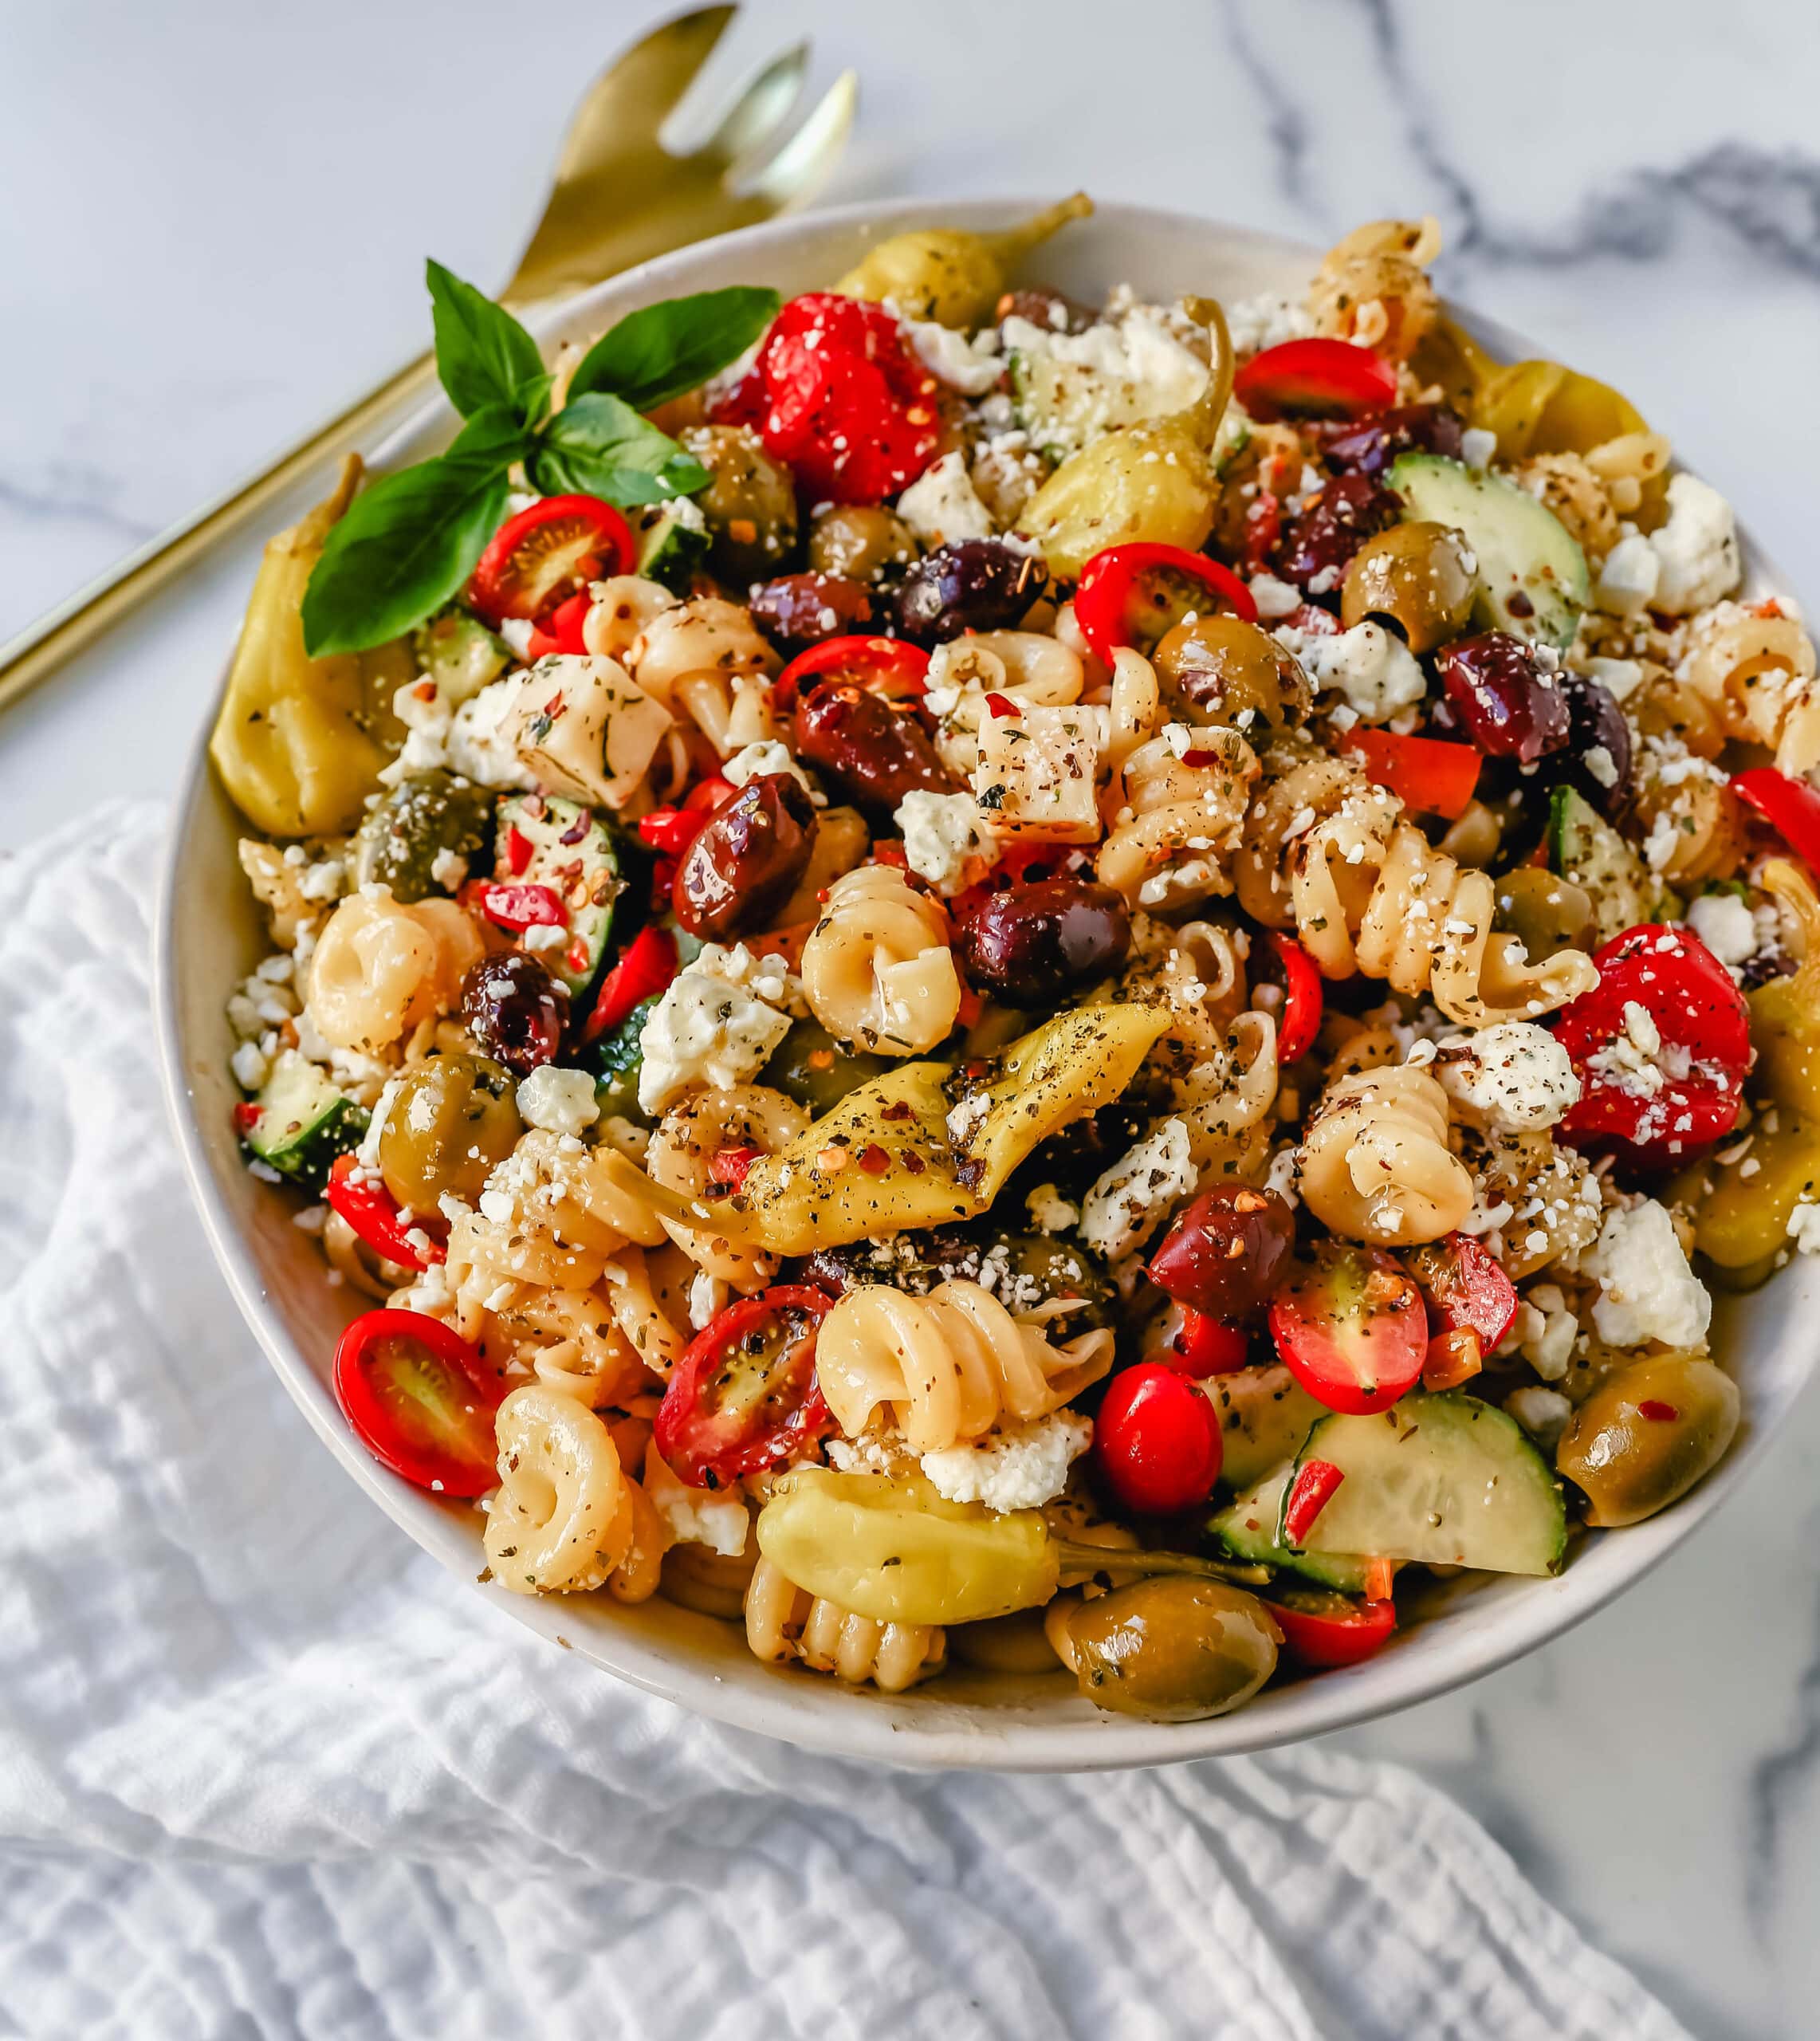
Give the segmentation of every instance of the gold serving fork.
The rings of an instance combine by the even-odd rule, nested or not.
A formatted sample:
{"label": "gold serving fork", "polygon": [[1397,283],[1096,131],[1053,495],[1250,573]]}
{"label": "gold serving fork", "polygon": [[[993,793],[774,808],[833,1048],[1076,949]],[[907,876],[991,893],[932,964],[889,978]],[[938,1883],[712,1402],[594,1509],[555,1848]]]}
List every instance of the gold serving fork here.
{"label": "gold serving fork", "polygon": [[[857,104],[857,76],[846,70],[792,132],[786,132],[809,66],[806,41],[774,58],[753,78],[708,139],[686,155],[669,152],[658,135],[737,14],[735,5],[706,6],[662,24],[600,74],[581,101],[567,135],[544,206],[516,271],[499,296],[515,313],[576,292],[662,253],[770,218],[808,202],[824,184],[847,143]],[[355,446],[434,379],[434,360],[427,354],[286,453],[269,467],[126,558],[0,648],[0,709],[18,700],[128,614],[190,568],[219,541],[250,522],[312,469]]]}

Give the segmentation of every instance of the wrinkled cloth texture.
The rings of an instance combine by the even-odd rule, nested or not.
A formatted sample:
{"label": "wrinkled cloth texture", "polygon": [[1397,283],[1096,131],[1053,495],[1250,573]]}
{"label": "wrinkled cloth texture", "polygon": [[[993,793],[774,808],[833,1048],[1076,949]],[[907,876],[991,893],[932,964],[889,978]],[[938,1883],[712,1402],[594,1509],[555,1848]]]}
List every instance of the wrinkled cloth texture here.
{"label": "wrinkled cloth texture", "polygon": [[1472,1820],[1410,1772],[1303,1746],[1251,1759],[1078,1778],[903,1774],[823,1759],[687,1717],[522,1630],[421,1552],[346,1477],[309,1431],[238,1317],[191,1209],[155,1074],[148,926],[165,817],[147,805],[118,806],[0,864],[0,1275],[10,1477],[0,1488],[0,2034],[63,2037],[563,2037],[1154,2036],[1669,2041],[1684,2030],[1620,1968],[1588,1946]]}

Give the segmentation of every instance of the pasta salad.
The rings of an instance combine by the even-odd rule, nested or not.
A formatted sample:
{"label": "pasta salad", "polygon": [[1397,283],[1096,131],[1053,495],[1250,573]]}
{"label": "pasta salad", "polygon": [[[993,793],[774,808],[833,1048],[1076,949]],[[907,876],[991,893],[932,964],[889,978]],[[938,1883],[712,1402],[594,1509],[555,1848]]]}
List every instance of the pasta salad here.
{"label": "pasta salad", "polygon": [[489,1577],[517,1593],[666,1598],[743,1628],[757,1655],[894,1693],[961,1664],[1073,1678],[1100,1709],[1188,1720],[1384,1648],[1424,1572],[1554,1573],[1588,1530],[1637,1523],[1684,1495],[1731,1445],[1739,1396],[1710,1343],[1712,1288],[1747,1288],[1820,1240],[1820,713],[1812,645],[1790,600],[1744,598],[1732,509],[1616,391],[1552,361],[1494,362],[1437,300],[1433,221],[1374,222],[1330,250],[1300,299],[1075,301],[1010,281],[1022,258],[1089,206],[1078,199],[1002,237],[934,229],[889,239],[825,292],[729,289],[653,305],[549,363],[507,313],[432,264],[439,372],[464,425],[446,454],[368,485],[352,461],[332,498],[267,549],[212,745],[272,950],[229,1003],[242,1141],[358,1306],[333,1359],[348,1422],[395,1475],[480,1513]]}

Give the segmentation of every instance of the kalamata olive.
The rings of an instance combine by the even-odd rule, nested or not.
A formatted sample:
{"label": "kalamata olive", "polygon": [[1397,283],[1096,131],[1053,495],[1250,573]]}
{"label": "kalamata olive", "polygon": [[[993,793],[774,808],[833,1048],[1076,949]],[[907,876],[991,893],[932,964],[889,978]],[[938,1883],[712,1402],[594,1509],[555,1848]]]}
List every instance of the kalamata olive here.
{"label": "kalamata olive", "polygon": [[1559,677],[1567,698],[1570,727],[1566,744],[1549,758],[1543,768],[1543,777],[1569,784],[1600,812],[1614,816],[1625,807],[1634,789],[1633,749],[1630,727],[1616,699],[1603,685],[1586,676],[1564,671]]}
{"label": "kalamata olive", "polygon": [[1263,1308],[1287,1277],[1295,1249],[1295,1219],[1287,1201],[1276,1190],[1226,1184],[1201,1194],[1181,1213],[1150,1260],[1150,1277],[1169,1296],[1206,1315],[1233,1321],[1243,1320]]}
{"label": "kalamata olive", "polygon": [[797,513],[795,482],[790,470],[768,453],[755,434],[739,426],[705,425],[682,433],[684,447],[711,471],[711,482],[695,498],[710,533],[710,566],[720,580],[741,588],[784,566],[797,543]]}
{"label": "kalamata olive", "polygon": [[1349,628],[1368,619],[1389,623],[1416,654],[1428,652],[1456,635],[1466,623],[1477,588],[1476,568],[1462,534],[1442,523],[1420,521],[1397,524],[1366,543],[1354,556],[1347,570],[1342,592],[1342,622]]}
{"label": "kalamata olive", "polygon": [[795,749],[803,760],[827,772],[859,807],[875,816],[890,816],[909,791],[953,792],[956,784],[936,751],[934,740],[912,709],[896,706],[885,697],[856,682],[837,681],[816,687],[798,705],[794,723]]}
{"label": "kalamata olive", "polygon": [[1401,499],[1366,474],[1342,474],[1329,481],[1290,524],[1278,552],[1278,572],[1313,596],[1337,592],[1354,555],[1366,541],[1398,521]]}
{"label": "kalamata olive", "polygon": [[812,851],[818,820],[809,794],[801,781],[791,773],[758,775],[745,783],[734,797],[713,812],[682,855],[673,883],[670,904],[683,929],[704,939],[717,941],[761,928],[794,889]]}
{"label": "kalamata olive", "polygon": [[516,1079],[502,1064],[488,1056],[461,1054],[433,1057],[403,1074],[385,1118],[379,1140],[379,1168],[387,1188],[402,1206],[433,1214],[444,1192],[476,1204],[493,1167],[510,1154],[525,1130],[516,1106]]}
{"label": "kalamata olive", "polygon": [[1158,643],[1152,658],[1163,687],[1193,707],[1201,718],[1246,730],[1260,723],[1279,731],[1304,722],[1312,706],[1312,687],[1299,661],[1266,630],[1223,612],[1201,616],[1173,627]]}
{"label": "kalamata olive", "polygon": [[921,549],[910,527],[895,513],[880,505],[827,505],[816,513],[808,541],[809,566],[816,572],[869,583],[893,577],[918,559]]}
{"label": "kalamata olive", "polygon": [[775,643],[788,650],[797,650],[831,637],[852,634],[872,619],[874,607],[870,592],[861,582],[833,574],[812,572],[781,576],[753,589],[748,603],[753,621]]}
{"label": "kalamata olive", "polygon": [[958,919],[954,945],[973,983],[1009,997],[1036,985],[1059,994],[1080,989],[1115,968],[1128,954],[1131,934],[1129,912],[1121,895],[1113,888],[1078,879],[1059,878],[1020,885],[988,895]]}
{"label": "kalamata olive", "polygon": [[537,957],[525,951],[494,953],[471,966],[462,984],[460,1007],[462,1020],[482,1049],[520,1076],[555,1059],[570,1009],[568,990]]}
{"label": "kalamata olive", "polygon": [[1588,1523],[1602,1527],[1625,1526],[1649,1516],[1686,1493],[1716,1465],[1732,1441],[1739,1422],[1739,1397],[1736,1384],[1712,1363],[1684,1352],[1666,1352],[1635,1361],[1607,1378],[1578,1407],[1557,1447],[1557,1470],[1586,1492]]}
{"label": "kalamata olive", "polygon": [[939,548],[916,563],[908,572],[898,593],[898,620],[900,634],[926,646],[945,642],[970,631],[989,631],[1013,627],[1041,595],[1048,577],[1042,560],[995,539],[969,539]]}
{"label": "kalamata olive", "polygon": [[1066,1618],[1066,1642],[1083,1693],[1103,1709],[1160,1720],[1185,1721],[1217,1715],[1242,1705],[1263,1685],[1275,1669],[1281,1634],[1263,1601],[1226,1583],[1180,1575],[1165,1575],[1136,1581],[1079,1604]]}
{"label": "kalamata olive", "polygon": [[1570,702],[1559,671],[1545,668],[1535,648],[1507,634],[1494,630],[1448,643],[1437,656],[1449,709],[1468,736],[1488,754],[1531,763],[1567,744],[1570,731]]}
{"label": "kalamata olive", "polygon": [[1462,455],[1464,421],[1457,413],[1441,403],[1423,403],[1393,407],[1368,419],[1332,429],[1323,448],[1325,462],[1332,470],[1376,477],[1405,452],[1419,450],[1457,459]]}
{"label": "kalamata olive", "polygon": [[1592,902],[1583,887],[1538,866],[1523,865],[1504,874],[1495,881],[1495,927],[1518,936],[1531,962],[1539,963],[1564,948],[1581,947],[1593,922]]}
{"label": "kalamata olive", "polygon": [[360,824],[354,845],[354,875],[356,884],[378,883],[389,886],[395,899],[409,904],[453,889],[438,876],[438,865],[445,855],[466,862],[482,847],[491,829],[493,797],[487,791],[440,769],[412,774],[387,790]]}

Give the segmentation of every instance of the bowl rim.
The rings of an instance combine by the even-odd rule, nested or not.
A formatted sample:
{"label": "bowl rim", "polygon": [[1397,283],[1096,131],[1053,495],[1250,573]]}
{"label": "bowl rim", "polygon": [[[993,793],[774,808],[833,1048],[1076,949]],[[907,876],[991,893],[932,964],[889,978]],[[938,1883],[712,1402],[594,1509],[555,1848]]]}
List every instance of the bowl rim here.
{"label": "bowl rim", "polygon": [[[1739,1435],[1719,1467],[1668,1512],[1624,1531],[1616,1559],[1590,1567],[1586,1549],[1559,1575],[1523,1582],[1446,1656],[1394,1653],[1295,1684],[1277,1709],[1249,1707],[1197,1723],[1155,1724],[1122,1716],[1045,1721],[940,1701],[935,1689],[883,1699],[820,1681],[844,1705],[808,1705],[801,1684],[787,1676],[742,1685],[680,1651],[631,1635],[573,1646],[614,1677],[709,1719],[830,1755],[913,1768],[1048,1772],[1122,1769],[1251,1752],[1356,1727],[1452,1691],[1504,1666],[1584,1622],[1657,1567],[1748,1480],[1775,1433],[1747,1413]],[[179,993],[174,968],[188,843],[199,810],[213,795],[207,743],[221,694],[217,686],[192,742],[163,856],[152,930],[155,1020],[163,1090],[189,1188],[213,1253],[244,1320],[306,1421],[348,1473],[422,1547],[473,1587],[472,1557],[463,1566],[428,1528],[445,1520],[368,1456],[344,1421],[332,1394],[266,1296],[257,1261],[216,1179],[186,1074]],[[733,262],[832,229],[896,230],[923,223],[993,226],[1052,203],[1042,196],[862,202],[791,216],[673,251],[537,311],[525,322],[540,339],[609,301],[632,297],[710,254]],[[1273,259],[1315,263],[1323,251],[1300,241],[1181,210],[1113,202],[1095,207],[1101,228],[1208,234]],[[478,1591],[533,1630],[561,1643],[563,1597],[521,1597],[487,1583]],[[374,450],[376,469],[433,425],[453,424],[454,415],[440,391],[406,416]],[[1539,350],[1513,329],[1450,303],[1449,310],[1510,360]],[[1810,1348],[1789,1401],[1810,1382],[1819,1350]],[[1786,588],[1793,584],[1759,547],[1748,553]],[[1450,1610],[1417,1626],[1445,1628],[1454,1618]]]}

